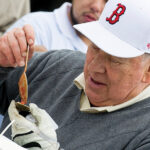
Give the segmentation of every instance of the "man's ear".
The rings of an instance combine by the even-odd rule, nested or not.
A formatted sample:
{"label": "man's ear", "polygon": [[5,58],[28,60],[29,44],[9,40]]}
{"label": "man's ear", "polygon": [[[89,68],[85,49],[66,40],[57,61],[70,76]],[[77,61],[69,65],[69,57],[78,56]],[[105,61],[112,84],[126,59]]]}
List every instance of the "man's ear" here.
{"label": "man's ear", "polygon": [[142,81],[145,83],[149,83],[150,85],[150,65],[149,65],[147,70],[145,71]]}

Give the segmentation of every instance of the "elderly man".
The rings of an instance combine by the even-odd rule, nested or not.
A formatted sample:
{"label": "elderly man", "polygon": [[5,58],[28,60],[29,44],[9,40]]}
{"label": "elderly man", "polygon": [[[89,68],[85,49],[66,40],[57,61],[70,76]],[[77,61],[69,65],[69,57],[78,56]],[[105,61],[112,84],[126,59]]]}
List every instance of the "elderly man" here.
{"label": "elderly man", "polygon": [[[58,125],[57,134],[57,139],[60,144],[60,148],[67,150],[104,150],[110,149],[117,150],[150,150],[150,130],[149,126],[150,118],[150,34],[150,16],[146,15],[150,13],[150,0],[109,0],[99,20],[94,22],[74,26],[94,43],[89,46],[86,56],[80,52],[66,50],[62,51],[53,51],[39,55],[34,56],[29,63],[27,72],[29,88],[29,96],[28,103],[35,103],[42,108],[45,109]],[[1,112],[6,115],[3,123],[3,127],[9,122],[7,111],[10,101],[13,99],[20,101],[17,84],[21,72],[21,68],[8,68],[10,62],[1,62],[1,91],[1,106]],[[15,129],[20,128],[25,128],[27,132],[14,136],[20,145],[26,145],[33,142],[39,142],[32,138],[28,141],[26,135],[34,137],[32,129],[27,129],[24,125],[16,127],[20,119],[13,118],[11,112],[12,109],[17,111],[13,103],[10,106],[9,113],[11,120],[16,120]],[[39,124],[42,121],[45,126],[50,124],[45,122],[38,119]],[[21,144],[21,136],[23,136],[24,141]],[[35,114],[42,118],[39,112]],[[10,136],[10,131],[5,135]],[[38,127],[38,123],[32,124]],[[24,117],[24,122],[28,121]],[[84,73],[82,73],[83,69],[84,64]]]}
{"label": "elderly man", "polygon": [[[27,15],[21,19],[11,27],[8,31],[13,30],[11,29],[15,28],[13,35],[15,38],[17,44],[18,38],[19,37],[21,37],[25,39],[32,43],[35,41],[36,46],[37,45],[42,45],[48,49],[48,50],[55,49],[64,49],[79,50],[83,52],[87,52],[87,47],[90,42],[86,37],[79,33],[74,30],[73,25],[75,24],[89,22],[93,21],[98,20],[99,17],[104,7],[107,0],[73,0],[72,5],[69,3],[64,3],[60,8],[56,9],[52,12],[40,12],[32,13]],[[16,45],[16,49],[20,49],[20,47]],[[30,26],[29,26],[25,24],[30,24]],[[17,28],[19,27],[24,27],[22,28]],[[24,44],[22,44],[22,48]]]}

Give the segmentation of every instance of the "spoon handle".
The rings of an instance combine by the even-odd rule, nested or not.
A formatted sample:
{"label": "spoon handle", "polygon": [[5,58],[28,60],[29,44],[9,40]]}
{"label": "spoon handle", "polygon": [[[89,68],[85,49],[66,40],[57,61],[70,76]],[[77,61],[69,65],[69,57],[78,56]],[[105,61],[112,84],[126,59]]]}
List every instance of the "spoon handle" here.
{"label": "spoon handle", "polygon": [[27,51],[26,56],[25,65],[24,72],[28,71],[27,70],[28,57],[29,53],[29,45],[27,45]]}

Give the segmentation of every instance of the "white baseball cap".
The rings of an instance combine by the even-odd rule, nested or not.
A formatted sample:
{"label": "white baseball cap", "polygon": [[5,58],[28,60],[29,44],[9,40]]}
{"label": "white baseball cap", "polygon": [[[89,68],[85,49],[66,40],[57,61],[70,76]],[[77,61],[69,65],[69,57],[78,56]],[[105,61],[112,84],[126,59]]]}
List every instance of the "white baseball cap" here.
{"label": "white baseball cap", "polygon": [[101,15],[100,19],[97,21],[75,25],[74,28],[76,29],[84,35],[96,45],[101,49],[107,53],[114,56],[126,58],[136,57],[141,55],[145,53],[150,53],[150,0],[109,0],[106,4],[102,14]]}

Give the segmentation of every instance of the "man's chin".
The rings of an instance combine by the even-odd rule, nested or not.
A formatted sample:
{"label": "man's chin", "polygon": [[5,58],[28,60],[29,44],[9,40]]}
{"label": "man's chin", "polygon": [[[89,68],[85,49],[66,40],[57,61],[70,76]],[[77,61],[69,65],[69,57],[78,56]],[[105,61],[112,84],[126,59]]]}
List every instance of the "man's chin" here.
{"label": "man's chin", "polygon": [[86,93],[89,100],[89,101],[92,105],[97,107],[103,105],[101,104],[105,103],[105,99],[96,94],[92,93],[94,92],[89,92],[87,91]]}

